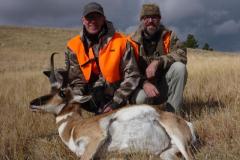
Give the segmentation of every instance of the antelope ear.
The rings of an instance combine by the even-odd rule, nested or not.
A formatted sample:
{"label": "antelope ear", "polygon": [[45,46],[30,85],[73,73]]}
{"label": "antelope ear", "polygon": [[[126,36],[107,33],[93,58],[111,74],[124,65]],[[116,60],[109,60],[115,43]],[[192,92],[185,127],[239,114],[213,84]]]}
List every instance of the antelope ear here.
{"label": "antelope ear", "polygon": [[74,96],[71,102],[74,103],[75,102],[76,103],[80,103],[81,104],[87,102],[92,99],[92,96],[91,95],[83,96],[78,95],[74,95]]}
{"label": "antelope ear", "polygon": [[[67,71],[61,68],[58,68],[60,69],[56,69],[55,72],[54,70],[55,74],[59,74],[63,77],[69,76],[67,75]],[[44,73],[43,74],[49,78],[50,77],[51,71],[50,70],[46,70],[42,72]]]}
{"label": "antelope ear", "polygon": [[[62,86],[63,82],[66,78],[67,74],[67,72],[62,69],[60,70],[55,70],[54,73],[57,81],[55,85],[54,83],[52,86],[54,86],[52,87],[57,86],[57,88],[60,88]],[[46,77],[47,76],[50,81],[51,84],[52,84],[51,77],[50,78],[51,72],[50,70],[44,70],[43,73]]]}
{"label": "antelope ear", "polygon": [[43,74],[47,76],[49,79],[51,71],[47,70],[46,70],[42,72],[44,73]]}

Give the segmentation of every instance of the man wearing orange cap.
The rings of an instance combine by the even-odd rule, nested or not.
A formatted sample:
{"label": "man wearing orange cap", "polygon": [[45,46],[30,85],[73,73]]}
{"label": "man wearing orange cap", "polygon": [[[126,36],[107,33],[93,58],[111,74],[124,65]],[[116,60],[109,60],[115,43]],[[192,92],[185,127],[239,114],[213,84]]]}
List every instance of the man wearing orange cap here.
{"label": "man wearing orange cap", "polygon": [[139,52],[139,65],[140,71],[143,77],[142,86],[135,96],[135,103],[141,104],[142,103],[150,103],[157,104],[165,102],[165,106],[167,111],[175,112],[179,113],[181,109],[182,102],[183,96],[183,92],[187,77],[186,65],[187,61],[186,53],[186,49],[182,48],[182,46],[174,32],[168,29],[163,25],[161,23],[161,14],[158,5],[152,4],[143,4],[140,15],[140,24],[136,31],[130,34],[131,39],[137,44]]}

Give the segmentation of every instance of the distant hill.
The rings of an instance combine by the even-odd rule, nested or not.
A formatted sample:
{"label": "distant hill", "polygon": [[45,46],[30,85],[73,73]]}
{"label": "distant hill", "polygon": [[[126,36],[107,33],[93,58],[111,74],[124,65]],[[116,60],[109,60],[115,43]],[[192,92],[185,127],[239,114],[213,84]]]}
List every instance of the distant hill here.
{"label": "distant hill", "polygon": [[16,51],[22,52],[27,51],[38,52],[47,51],[51,52],[56,51],[63,52],[65,49],[66,44],[69,39],[75,35],[78,34],[78,29],[70,29],[52,28],[22,27],[4,26],[0,26],[0,50],[9,52],[18,50]]}
{"label": "distant hill", "polygon": [[[23,52],[27,51],[36,52],[55,52],[53,51],[64,52],[65,50],[66,44],[69,39],[75,35],[79,33],[80,29],[55,28],[39,27],[26,27],[6,26],[0,26],[0,51],[5,52],[9,52],[14,51]],[[198,49],[189,49],[189,52],[202,54],[203,53],[224,53],[222,52],[214,51],[214,52]],[[223,52],[226,53],[228,52]]]}

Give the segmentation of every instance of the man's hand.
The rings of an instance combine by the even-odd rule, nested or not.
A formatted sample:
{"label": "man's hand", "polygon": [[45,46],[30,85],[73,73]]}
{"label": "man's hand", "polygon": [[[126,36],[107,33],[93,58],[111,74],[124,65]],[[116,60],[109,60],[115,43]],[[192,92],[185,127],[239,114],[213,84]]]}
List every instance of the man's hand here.
{"label": "man's hand", "polygon": [[146,75],[148,79],[150,79],[154,77],[156,72],[159,65],[159,61],[157,60],[153,60],[147,68],[146,71]]}
{"label": "man's hand", "polygon": [[152,83],[148,82],[145,82],[143,86],[144,91],[147,95],[149,97],[155,97],[159,95],[159,92],[157,88],[156,89],[156,85],[155,87]]}
{"label": "man's hand", "polygon": [[111,101],[107,103],[103,108],[103,109],[102,113],[106,113],[111,111],[120,107],[120,105],[115,102]]}
{"label": "man's hand", "polygon": [[110,106],[106,106],[103,111],[102,113],[106,113],[112,111],[113,110]]}

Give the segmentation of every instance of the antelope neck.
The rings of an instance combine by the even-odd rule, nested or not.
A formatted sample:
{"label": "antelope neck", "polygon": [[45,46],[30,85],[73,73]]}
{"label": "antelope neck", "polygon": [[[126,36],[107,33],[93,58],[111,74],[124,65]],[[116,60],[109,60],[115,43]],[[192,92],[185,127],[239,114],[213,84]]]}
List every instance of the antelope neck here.
{"label": "antelope neck", "polygon": [[59,128],[63,123],[70,121],[78,120],[82,119],[82,118],[79,106],[76,106],[72,105],[68,107],[66,107],[64,108],[59,115],[56,116],[56,123]]}

